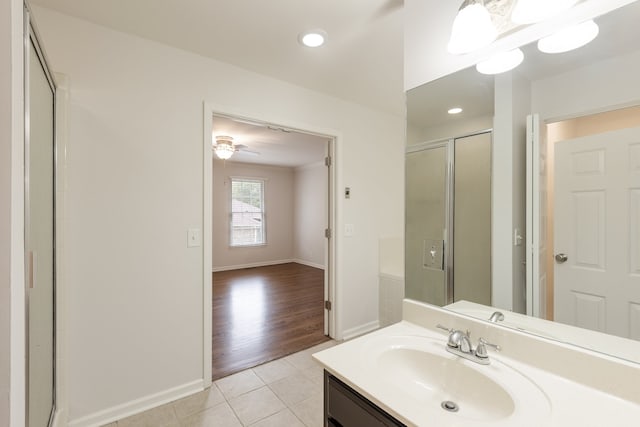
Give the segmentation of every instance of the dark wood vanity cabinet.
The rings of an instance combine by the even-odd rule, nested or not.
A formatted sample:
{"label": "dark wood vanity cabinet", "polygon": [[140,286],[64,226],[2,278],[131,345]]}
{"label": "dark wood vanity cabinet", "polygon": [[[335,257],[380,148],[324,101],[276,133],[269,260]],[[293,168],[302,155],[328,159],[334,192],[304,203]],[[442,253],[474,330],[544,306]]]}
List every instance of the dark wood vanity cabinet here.
{"label": "dark wood vanity cabinet", "polygon": [[325,371],[324,376],[324,427],[391,427],[406,426],[388,414],[371,402],[338,379],[332,375]]}

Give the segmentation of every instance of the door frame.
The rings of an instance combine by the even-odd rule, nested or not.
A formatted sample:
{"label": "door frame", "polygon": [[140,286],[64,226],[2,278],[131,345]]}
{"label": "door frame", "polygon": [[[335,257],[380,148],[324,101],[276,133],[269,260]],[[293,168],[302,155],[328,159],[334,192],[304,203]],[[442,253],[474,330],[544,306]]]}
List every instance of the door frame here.
{"label": "door frame", "polygon": [[205,388],[212,384],[212,243],[212,186],[213,182],[212,169],[213,152],[212,147],[213,142],[211,122],[214,115],[224,116],[256,123],[262,123],[328,138],[327,152],[330,158],[327,187],[328,193],[328,227],[330,231],[330,237],[325,239],[325,298],[331,302],[331,310],[325,309],[325,334],[328,321],[328,334],[331,338],[335,338],[340,324],[340,318],[337,308],[339,301],[340,289],[336,280],[337,265],[336,250],[336,213],[338,204],[336,187],[337,179],[337,163],[336,159],[337,147],[341,138],[341,133],[333,130],[307,124],[299,124],[286,119],[274,120],[255,113],[251,113],[234,108],[215,104],[204,100],[203,105],[203,143],[202,147],[203,169],[203,190],[202,245],[203,267],[202,275],[203,291],[203,384]]}
{"label": "door frame", "polygon": [[535,113],[527,116],[526,121],[526,194],[525,198],[526,208],[526,254],[525,263],[526,275],[525,284],[526,314],[531,316],[540,317],[540,271],[545,265],[540,263],[540,242],[546,230],[540,230],[540,190],[540,161],[542,153],[540,151],[540,115]]}
{"label": "door frame", "polygon": [[52,93],[53,125],[51,190],[52,194],[52,275],[52,352],[50,361],[52,372],[52,405],[49,415],[48,426],[54,425],[56,417],[61,409],[59,399],[60,384],[58,360],[60,356],[61,344],[58,339],[60,295],[58,290],[59,258],[58,250],[59,242],[58,227],[61,223],[59,213],[61,207],[58,200],[59,181],[58,154],[58,146],[60,137],[58,110],[62,104],[58,92],[58,85],[49,65],[50,63],[42,46],[37,26],[31,16],[32,12],[28,3],[23,1],[23,72],[24,118],[23,169],[24,185],[23,192],[24,246],[23,250],[24,286],[25,361],[24,414],[24,423],[29,424],[30,406],[30,380],[31,376],[30,341],[31,330],[29,289],[33,286],[33,274],[34,264],[29,245],[31,232],[30,219],[31,188],[29,184],[31,135],[30,130],[30,71],[30,52],[35,53]]}

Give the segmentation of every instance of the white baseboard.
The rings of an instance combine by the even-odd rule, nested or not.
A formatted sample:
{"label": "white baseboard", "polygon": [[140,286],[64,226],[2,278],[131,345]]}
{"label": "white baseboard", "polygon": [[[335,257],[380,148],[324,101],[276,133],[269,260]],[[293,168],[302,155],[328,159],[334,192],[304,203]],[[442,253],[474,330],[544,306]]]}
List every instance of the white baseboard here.
{"label": "white baseboard", "polygon": [[317,268],[323,270],[325,270],[325,266],[324,265],[311,262],[300,259],[293,259],[292,261],[299,264],[305,265],[311,267]]}
{"label": "white baseboard", "polygon": [[359,326],[357,327],[346,330],[343,333],[343,340],[346,341],[357,337],[364,334],[375,330],[380,327],[378,319],[376,320]]}
{"label": "white baseboard", "polygon": [[196,380],[196,381],[172,388],[165,391],[154,394],[119,405],[76,419],[70,421],[68,427],[99,427],[130,416],[181,398],[203,390],[203,380]]}
{"label": "white baseboard", "polygon": [[260,262],[254,263],[234,265],[229,266],[215,267],[212,268],[212,272],[217,272],[250,268],[268,266],[288,263],[295,262],[295,261],[291,259],[285,260],[280,260]]}

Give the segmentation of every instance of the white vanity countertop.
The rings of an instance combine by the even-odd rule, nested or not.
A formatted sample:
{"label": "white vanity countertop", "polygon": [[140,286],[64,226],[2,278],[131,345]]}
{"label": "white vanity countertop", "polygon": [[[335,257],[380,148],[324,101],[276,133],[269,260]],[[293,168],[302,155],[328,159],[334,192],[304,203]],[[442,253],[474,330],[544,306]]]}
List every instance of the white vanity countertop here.
{"label": "white vanity countertop", "polygon": [[[602,427],[608,425],[631,425],[640,420],[640,404],[617,397],[511,358],[506,355],[489,350],[491,365],[481,365],[445,352],[447,332],[423,327],[404,321],[317,353],[313,357],[329,371],[364,396],[408,426],[466,426],[515,426],[519,427],[560,426]],[[406,376],[413,369],[422,369],[422,358],[400,359],[399,363],[385,365],[380,362],[395,350],[405,348],[413,349],[412,342],[421,343],[422,347],[439,355],[432,369],[448,372],[439,376],[445,384],[438,384],[435,388],[449,389],[452,382],[465,384],[464,392],[473,401],[486,402],[490,391],[494,381],[506,390],[513,401],[513,409],[495,409],[496,416],[482,416],[467,418],[470,410],[461,403],[459,413],[449,413],[440,407],[440,398],[446,394],[439,394],[436,399],[426,397],[422,401],[416,392],[424,390],[425,396],[429,396],[438,380],[424,381],[418,374],[414,379]],[[480,378],[489,377],[492,381],[481,380],[470,395],[467,382],[477,380],[462,378],[461,373]],[[397,377],[408,378],[406,389],[398,386]],[[449,370],[456,363],[463,364],[462,370]],[[478,411],[484,415],[482,406],[492,404],[480,403]],[[557,362],[571,365],[571,359]],[[457,399],[453,391],[451,400]],[[504,348],[509,343],[501,343]],[[400,370],[396,374],[396,365]]]}
{"label": "white vanity countertop", "polygon": [[466,315],[485,320],[489,318],[494,311],[501,311],[505,316],[504,320],[497,323],[497,325],[514,328],[522,331],[560,341],[569,342],[575,345],[609,354],[631,361],[640,362],[639,343],[637,341],[577,327],[521,314],[510,311],[462,300],[446,306],[444,308]]}

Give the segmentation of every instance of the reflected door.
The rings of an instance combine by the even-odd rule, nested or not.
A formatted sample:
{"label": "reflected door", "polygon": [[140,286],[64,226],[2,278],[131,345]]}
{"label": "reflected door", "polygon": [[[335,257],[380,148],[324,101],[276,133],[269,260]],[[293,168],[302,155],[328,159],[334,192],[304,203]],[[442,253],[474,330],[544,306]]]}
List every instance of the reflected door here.
{"label": "reflected door", "polygon": [[640,340],[640,128],[632,128],[559,142],[555,144],[554,246],[555,254],[555,320],[581,327]]}
{"label": "reflected door", "polygon": [[49,425],[54,405],[54,238],[54,90],[33,40],[30,36],[29,41],[27,72],[27,98],[25,164],[25,202],[25,226],[28,316],[28,387],[27,418],[29,427],[43,427]]}

